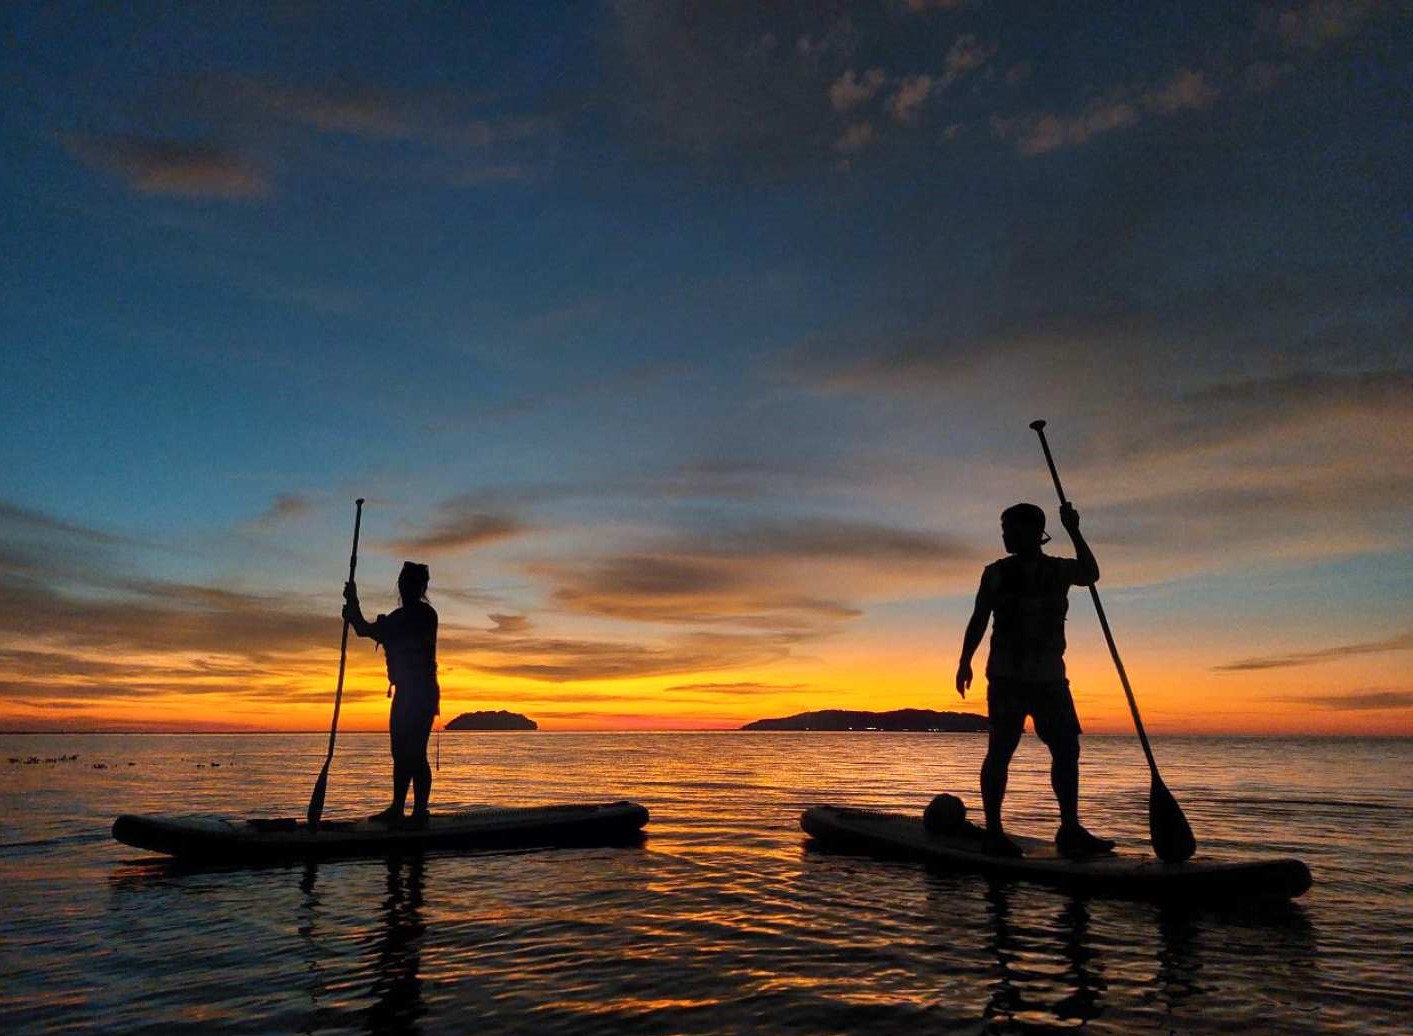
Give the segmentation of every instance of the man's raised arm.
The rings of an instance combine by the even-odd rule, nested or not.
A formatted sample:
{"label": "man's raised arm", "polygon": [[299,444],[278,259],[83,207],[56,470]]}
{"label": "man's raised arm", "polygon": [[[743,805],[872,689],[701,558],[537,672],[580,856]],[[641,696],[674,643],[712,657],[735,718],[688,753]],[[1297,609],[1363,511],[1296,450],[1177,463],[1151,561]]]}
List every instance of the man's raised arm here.
{"label": "man's raised arm", "polygon": [[1060,507],[1060,516],[1061,522],[1071,538],[1076,554],[1076,559],[1078,566],[1078,577],[1075,581],[1077,585],[1088,586],[1099,581],[1100,571],[1096,558],[1081,533],[1079,515],[1072,505],[1067,502]]}

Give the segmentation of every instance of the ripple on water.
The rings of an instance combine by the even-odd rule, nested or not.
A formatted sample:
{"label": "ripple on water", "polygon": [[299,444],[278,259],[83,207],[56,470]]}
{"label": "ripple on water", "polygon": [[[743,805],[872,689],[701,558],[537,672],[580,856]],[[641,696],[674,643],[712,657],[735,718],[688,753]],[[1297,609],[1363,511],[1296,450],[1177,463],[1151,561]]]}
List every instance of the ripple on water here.
{"label": "ripple on water", "polygon": [[[324,750],[319,738],[86,738],[67,745],[12,745],[8,754],[137,760],[139,767],[102,770],[56,766],[7,788],[0,858],[4,913],[2,1030],[190,1031],[651,1033],[989,1031],[1400,1032],[1406,1014],[1413,758],[1409,745],[1176,738],[1159,745],[1168,777],[1208,852],[1280,851],[1309,859],[1318,884],[1300,904],[1259,911],[1177,911],[1147,904],[1092,900],[808,849],[797,826],[800,808],[821,801],[916,811],[938,790],[960,791],[971,803],[981,741],[960,735],[517,735],[444,737],[437,801],[449,810],[459,804],[633,797],[650,805],[654,818],[643,848],[343,862],[252,870],[191,871],[155,862],[106,838],[116,812],[173,810],[300,815],[308,788],[288,782],[292,759],[316,773]],[[1146,769],[1129,739],[1087,738],[1084,804],[1090,824],[1133,844],[1145,842]],[[383,738],[341,740],[329,806],[343,816],[372,810],[384,792]],[[1018,757],[1008,810],[1012,826],[1045,834],[1054,824],[1043,750],[1028,739]]]}

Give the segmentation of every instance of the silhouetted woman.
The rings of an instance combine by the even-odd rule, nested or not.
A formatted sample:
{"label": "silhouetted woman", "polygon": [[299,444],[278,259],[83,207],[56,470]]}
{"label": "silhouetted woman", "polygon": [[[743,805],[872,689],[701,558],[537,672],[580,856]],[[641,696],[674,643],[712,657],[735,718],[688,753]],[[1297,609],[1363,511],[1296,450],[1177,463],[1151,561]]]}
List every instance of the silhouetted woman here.
{"label": "silhouetted woman", "polygon": [[[437,614],[425,598],[430,573],[427,565],[405,562],[397,580],[401,607],[371,623],[362,616],[355,582],[346,584],[343,616],[359,636],[374,639],[384,650],[392,700],[390,715],[390,736],[393,761],[393,797],[390,806],[371,819],[402,826],[426,827],[432,776],[426,753],[429,735],[439,708],[436,656]],[[404,822],[405,798],[410,783],[414,791],[414,808],[409,822]]]}

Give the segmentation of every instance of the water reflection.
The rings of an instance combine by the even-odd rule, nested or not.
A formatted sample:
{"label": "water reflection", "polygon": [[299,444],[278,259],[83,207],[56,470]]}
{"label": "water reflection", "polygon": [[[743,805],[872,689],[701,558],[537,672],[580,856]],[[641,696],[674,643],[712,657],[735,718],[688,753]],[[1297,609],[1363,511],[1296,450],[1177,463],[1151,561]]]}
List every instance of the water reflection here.
{"label": "water reflection", "polygon": [[387,861],[387,893],[382,905],[381,927],[373,969],[372,993],[374,1001],[366,1013],[368,1031],[378,1033],[412,1034],[420,1031],[419,1019],[427,1012],[422,998],[421,949],[426,927],[421,912],[424,890],[424,858],[418,854],[406,858],[394,857]]}
{"label": "water reflection", "polygon": [[1018,1023],[1022,1030],[1034,1025],[1050,1028],[1079,1026],[1101,1015],[1106,985],[1103,975],[1103,963],[1089,938],[1090,910],[1085,900],[1066,896],[1056,898],[1054,909],[1031,920],[1017,919],[1013,911],[1011,888],[998,882],[988,885],[985,897],[991,924],[988,948],[996,963],[994,979],[983,1015],[990,1031],[1009,1031],[1011,1022]]}
{"label": "water reflection", "polygon": [[[1009,1033],[1119,1026],[1121,1032],[1138,1024],[1179,1031],[1202,1028],[1207,1012],[1256,1017],[1265,1009],[1258,993],[1271,981],[1312,991],[1320,986],[1316,932],[1301,906],[1287,903],[1219,908],[1163,905],[1150,902],[1079,897],[1038,886],[928,870],[907,863],[885,862],[828,850],[811,841],[805,843],[800,878],[801,896],[828,902],[847,902],[865,925],[877,925],[880,916],[898,922],[919,967],[912,990],[893,984],[891,1001],[896,1007],[935,1008],[946,1017],[975,1012],[987,1033]],[[877,970],[889,967],[888,953],[869,950],[855,956],[848,985],[880,987]],[[1240,960],[1232,962],[1233,947],[1240,947]]]}
{"label": "water reflection", "polygon": [[[367,972],[371,977],[367,1006],[361,1013],[362,1027],[375,1034],[415,1034],[421,1032],[420,1020],[428,1011],[422,997],[421,950],[428,929],[422,915],[425,887],[425,860],[421,854],[388,857],[382,864],[386,869],[385,894],[380,905],[378,922],[361,942],[369,948]],[[338,938],[337,924],[331,932],[321,931],[322,906],[319,891],[319,864],[312,861],[305,865],[299,887],[303,895],[298,932],[306,947],[310,999],[314,1008],[301,1031],[312,1032],[327,1024],[333,1011],[325,1002],[327,992],[322,962],[331,952],[324,943]]]}

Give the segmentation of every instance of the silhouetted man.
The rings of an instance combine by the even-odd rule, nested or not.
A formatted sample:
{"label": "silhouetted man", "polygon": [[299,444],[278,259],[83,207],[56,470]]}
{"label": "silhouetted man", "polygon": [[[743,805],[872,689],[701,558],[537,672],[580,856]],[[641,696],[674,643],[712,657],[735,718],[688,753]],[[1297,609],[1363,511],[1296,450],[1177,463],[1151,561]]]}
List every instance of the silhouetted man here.
{"label": "silhouetted man", "polygon": [[1099,566],[1080,532],[1078,514],[1068,503],[1061,508],[1060,519],[1073,541],[1076,559],[1050,557],[1040,550],[1047,541],[1045,512],[1034,504],[1020,503],[1006,509],[1001,516],[1003,545],[1010,555],[987,566],[983,571],[973,613],[966,630],[956,677],[956,689],[963,699],[972,682],[972,658],[993,615],[994,623],[986,672],[989,742],[980,777],[986,824],[984,846],[990,854],[1022,856],[1021,848],[1004,833],[1001,818],[1009,765],[1024,730],[1027,714],[1032,718],[1036,735],[1050,748],[1052,786],[1060,808],[1061,824],[1055,838],[1058,852],[1071,857],[1109,852],[1115,843],[1093,836],[1078,820],[1079,747],[1080,726],[1066,676],[1064,663],[1067,592],[1071,585],[1087,586],[1099,580]]}

